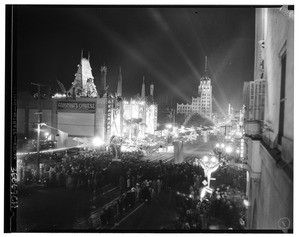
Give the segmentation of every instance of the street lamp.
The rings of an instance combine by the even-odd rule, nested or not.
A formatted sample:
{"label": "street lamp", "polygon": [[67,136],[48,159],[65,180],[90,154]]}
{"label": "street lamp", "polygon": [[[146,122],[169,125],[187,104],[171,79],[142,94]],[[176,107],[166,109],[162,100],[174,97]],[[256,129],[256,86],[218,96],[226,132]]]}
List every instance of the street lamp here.
{"label": "street lamp", "polygon": [[217,170],[220,164],[219,158],[218,160],[215,156],[209,155],[208,156],[204,156],[203,158],[199,160],[199,162],[202,168],[204,169],[205,175],[206,176],[208,180],[208,184],[207,186],[209,189],[210,185],[211,174]]}
{"label": "street lamp", "polygon": [[218,144],[220,143],[217,143],[215,149],[215,153],[217,153],[219,157],[219,160],[221,160],[221,156],[224,151],[225,145],[224,143]]}

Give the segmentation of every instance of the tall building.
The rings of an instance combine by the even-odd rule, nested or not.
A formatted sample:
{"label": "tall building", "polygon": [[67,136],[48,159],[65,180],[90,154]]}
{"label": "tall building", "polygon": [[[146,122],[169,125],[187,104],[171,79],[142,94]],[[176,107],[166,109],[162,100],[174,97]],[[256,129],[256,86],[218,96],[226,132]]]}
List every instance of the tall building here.
{"label": "tall building", "polygon": [[201,99],[201,104],[200,102],[201,110],[201,114],[205,117],[211,119],[212,113],[212,89],[211,80],[207,73],[207,55],[205,58],[205,72],[204,76],[200,79],[200,84],[198,87],[198,94]]}
{"label": "tall building", "polygon": [[191,112],[192,114],[192,105],[187,103],[188,104],[178,104],[177,102],[177,114],[182,113],[182,114],[189,115]]}
{"label": "tall building", "polygon": [[[247,172],[247,196],[249,204],[247,215],[247,229],[267,229],[280,230],[284,232],[293,229],[293,159],[294,103],[293,99],[294,83],[294,12],[284,6],[280,8],[262,8],[256,9],[256,33],[254,81],[250,90],[250,100],[253,89],[254,98],[257,93],[263,95],[263,92],[259,90],[259,85],[265,85],[265,91],[264,100],[258,96],[254,101],[254,115],[253,119],[257,119],[264,114],[262,127],[260,137],[250,137],[246,135],[245,140],[246,144]],[[263,113],[256,105],[260,103],[264,103],[263,109]],[[263,44],[264,48],[263,54],[261,45]],[[260,84],[255,84],[258,80]]]}
{"label": "tall building", "polygon": [[187,115],[191,113],[197,113],[206,118],[211,119],[212,119],[212,89],[211,80],[208,75],[207,72],[207,57],[205,57],[205,75],[200,78],[200,82],[198,88],[198,97],[194,98],[193,96],[191,104],[178,104],[177,102],[177,114],[182,113]]}

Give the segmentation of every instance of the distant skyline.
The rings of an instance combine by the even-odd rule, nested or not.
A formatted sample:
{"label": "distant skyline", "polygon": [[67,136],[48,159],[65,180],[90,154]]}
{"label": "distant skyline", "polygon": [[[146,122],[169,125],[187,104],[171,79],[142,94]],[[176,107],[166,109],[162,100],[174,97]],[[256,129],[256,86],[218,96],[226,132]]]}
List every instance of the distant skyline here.
{"label": "distant skyline", "polygon": [[37,90],[29,82],[39,82],[55,90],[59,88],[56,80],[62,81],[67,90],[71,85],[79,63],[82,48],[86,57],[90,51],[90,59],[93,75],[96,79],[100,72],[100,67],[104,64],[108,67],[107,81],[110,91],[116,91],[119,68],[122,67],[123,85],[123,95],[128,98],[141,92],[143,75],[145,76],[146,88],[146,95],[149,95],[149,87],[151,82],[155,84],[154,95],[159,103],[165,101],[165,96],[172,96],[174,104],[190,102],[192,96],[196,97],[200,78],[204,73],[204,59],[208,55],[208,73],[212,80],[214,101],[213,110],[218,110],[218,106],[226,111],[229,102],[236,110],[242,106],[242,91],[244,81],[253,81],[255,22],[255,9],[249,6],[241,8],[229,7],[212,8],[201,6],[172,7],[168,6],[150,8],[143,6],[138,7],[106,6],[70,6],[66,5],[50,6],[23,6],[14,6],[14,41],[16,78],[18,92],[28,90],[33,93]]}

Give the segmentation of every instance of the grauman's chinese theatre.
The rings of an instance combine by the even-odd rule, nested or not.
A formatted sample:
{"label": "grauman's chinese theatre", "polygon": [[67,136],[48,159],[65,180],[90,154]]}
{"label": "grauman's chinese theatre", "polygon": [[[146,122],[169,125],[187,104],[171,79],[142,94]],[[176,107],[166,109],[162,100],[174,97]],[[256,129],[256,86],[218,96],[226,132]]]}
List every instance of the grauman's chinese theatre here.
{"label": "grauman's chinese theatre", "polygon": [[[95,85],[89,58],[84,58],[81,53],[81,59],[73,83],[69,90],[65,90],[64,86],[61,82],[57,81],[61,89],[62,93],[56,94],[51,98],[45,99],[41,99],[41,104],[40,109],[42,113],[41,120],[41,124],[45,123],[47,125],[41,126],[41,139],[45,139],[43,132],[50,135],[49,140],[58,140],[58,146],[70,146],[77,145],[79,140],[83,138],[90,138],[98,136],[104,141],[108,140],[110,136],[111,116],[113,104],[118,97],[108,96],[107,93],[106,80],[107,68],[104,66],[101,67],[101,77],[100,75],[101,84],[98,92]],[[38,104],[37,100],[25,100],[19,96],[17,104],[18,109],[17,112],[18,132],[23,134],[28,137],[36,129],[38,120],[37,114],[38,110]],[[113,105],[117,108],[117,103]]]}
{"label": "grauman's chinese theatre", "polygon": [[[118,81],[117,93],[108,93],[106,83],[107,67],[103,65],[100,69],[100,80],[96,83],[99,88],[96,87],[92,73],[92,69],[90,65],[90,57],[86,58],[81,54],[80,62],[71,87],[67,91],[61,82],[57,81],[61,89],[62,94],[56,94],[51,98],[45,99],[41,99],[40,103],[41,119],[41,124],[46,124],[41,127],[41,139],[57,140],[57,147],[72,146],[78,145],[83,139],[88,138],[100,137],[102,141],[108,142],[113,135],[123,135],[123,128],[124,124],[123,115],[126,111],[125,105],[122,100],[122,82],[121,67],[119,72]],[[28,137],[33,134],[31,137],[36,138],[35,136],[38,120],[38,101],[32,98],[24,99],[23,95],[18,95],[17,108],[18,106],[17,114],[18,132]],[[153,122],[156,124],[157,116]]]}

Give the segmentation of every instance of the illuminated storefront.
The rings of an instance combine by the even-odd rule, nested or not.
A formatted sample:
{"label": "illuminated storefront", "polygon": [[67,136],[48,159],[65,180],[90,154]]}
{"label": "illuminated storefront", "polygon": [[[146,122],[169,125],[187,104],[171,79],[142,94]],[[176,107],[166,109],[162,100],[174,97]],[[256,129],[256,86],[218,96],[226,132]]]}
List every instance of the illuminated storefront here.
{"label": "illuminated storefront", "polygon": [[[136,98],[138,99],[132,99],[128,101],[123,101],[123,105],[124,113],[123,112],[124,120],[124,132],[128,131],[129,130],[128,126],[134,127],[132,126],[138,126],[138,138],[142,138],[146,136],[146,134],[153,134],[157,127],[157,104],[149,102],[140,98]],[[136,123],[138,124],[133,124]]]}

